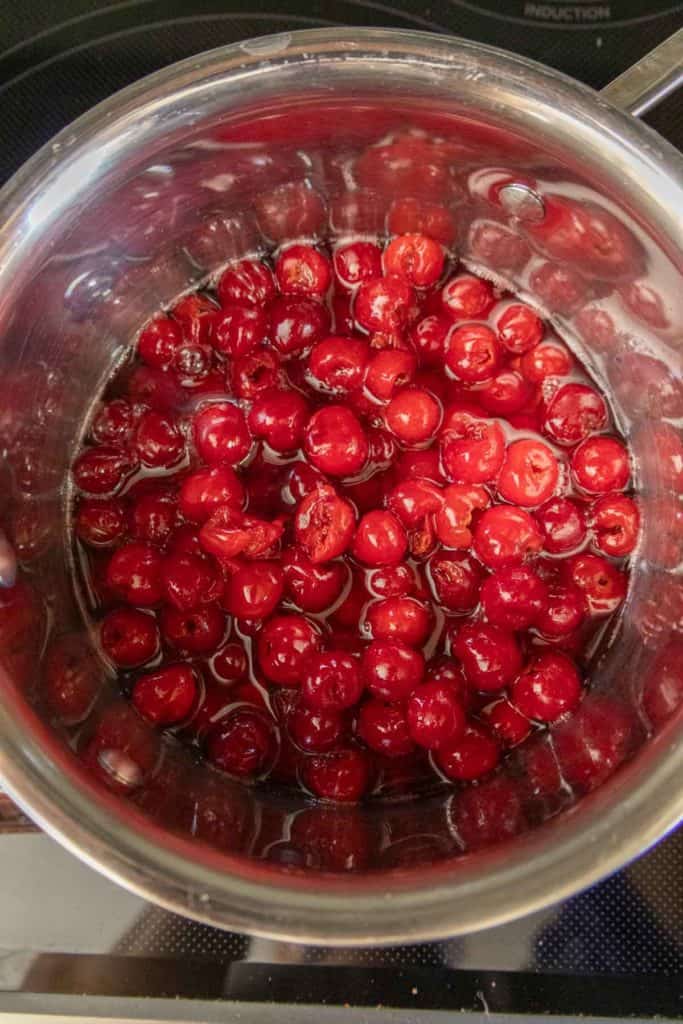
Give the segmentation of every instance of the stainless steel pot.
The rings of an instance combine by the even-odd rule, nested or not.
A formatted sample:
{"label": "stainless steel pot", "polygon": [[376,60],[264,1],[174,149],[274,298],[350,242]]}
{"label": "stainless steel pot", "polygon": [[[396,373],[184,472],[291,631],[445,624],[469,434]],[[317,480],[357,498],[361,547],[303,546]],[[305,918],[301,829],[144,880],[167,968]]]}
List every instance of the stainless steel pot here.
{"label": "stainless steel pot", "polygon": [[[20,585],[0,592],[0,772],[11,795],[44,829],[99,871],[157,902],[198,919],[256,934],[322,943],[373,944],[453,935],[503,922],[568,896],[627,862],[673,827],[683,814],[683,719],[679,677],[683,604],[680,585],[681,347],[683,336],[683,165],[679,153],[609,100],[640,112],[680,76],[681,38],[601,96],[553,71],[490,47],[425,34],[377,30],[324,30],[259,38],[187,60],[126,89],[79,119],[30,160],[0,193],[0,353],[5,487],[0,513],[10,545],[0,550],[0,575],[11,584],[13,550],[20,560]],[[73,753],[111,696],[108,680],[84,722],[56,722],[45,703],[52,637],[84,629],[72,595],[65,529],[65,472],[93,396],[146,317],[229,259],[287,235],[374,232],[407,191],[419,203],[446,202],[461,258],[539,305],[614,395],[617,416],[633,447],[645,525],[622,625],[596,656],[590,700],[617,699],[630,717],[630,739],[596,791],[561,786],[550,809],[537,793],[524,813],[529,829],[494,845],[462,840],[461,794],[450,792],[422,802],[382,801],[362,811],[307,806],[276,794],[244,790],[186,767],[173,748],[159,745],[143,779],[120,768],[137,733],[128,718],[109,792],[94,782]],[[377,159],[380,140],[404,131],[421,133],[442,154],[436,166],[402,167]],[[593,236],[582,258],[566,244],[549,214],[554,195],[569,196],[591,214]],[[562,770],[551,742],[540,749]],[[574,739],[592,756],[586,730]]]}

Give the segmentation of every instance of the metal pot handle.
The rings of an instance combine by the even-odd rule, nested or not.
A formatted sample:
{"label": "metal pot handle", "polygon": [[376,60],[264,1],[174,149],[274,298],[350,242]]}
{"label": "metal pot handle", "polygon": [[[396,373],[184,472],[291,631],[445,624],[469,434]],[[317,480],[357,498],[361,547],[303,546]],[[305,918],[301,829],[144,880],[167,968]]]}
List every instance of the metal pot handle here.
{"label": "metal pot handle", "polygon": [[654,107],[683,84],[683,28],[681,28],[612,81],[601,91],[601,95],[612,104],[638,118]]}

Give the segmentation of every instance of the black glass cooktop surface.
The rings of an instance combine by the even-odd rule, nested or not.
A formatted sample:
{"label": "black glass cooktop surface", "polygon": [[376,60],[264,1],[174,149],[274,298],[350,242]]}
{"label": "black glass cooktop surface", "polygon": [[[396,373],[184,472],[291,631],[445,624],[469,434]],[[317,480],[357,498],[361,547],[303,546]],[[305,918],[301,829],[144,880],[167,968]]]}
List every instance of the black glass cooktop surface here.
{"label": "black glass cooktop surface", "polygon": [[[3,909],[0,918],[0,1022],[18,1013],[61,1014],[60,1019],[136,1019],[268,1021],[438,1021],[459,1010],[464,1016],[498,1014],[623,1017],[683,1017],[683,830],[678,831],[633,865],[584,894],[516,923],[452,941],[387,949],[341,950],[286,945],[217,931],[153,907],[96,875],[41,834],[0,834],[0,873]],[[239,0],[126,0],[115,4],[100,0],[0,0],[0,181],[5,180],[34,150],[85,109],[141,76],[197,52],[259,34],[335,24],[402,27],[457,34],[523,53],[599,88],[683,24],[683,5],[659,0],[543,0],[394,0],[393,4],[363,0],[259,0],[252,6]],[[652,125],[683,149],[683,94],[672,96],[649,116]]]}

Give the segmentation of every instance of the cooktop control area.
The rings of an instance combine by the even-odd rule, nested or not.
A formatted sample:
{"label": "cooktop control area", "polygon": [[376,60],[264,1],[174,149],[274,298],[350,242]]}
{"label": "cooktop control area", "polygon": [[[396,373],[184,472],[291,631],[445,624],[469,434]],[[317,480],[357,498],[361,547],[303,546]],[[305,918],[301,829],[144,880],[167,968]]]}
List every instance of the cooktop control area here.
{"label": "cooktop control area", "polygon": [[[0,822],[0,876],[3,881],[0,920],[0,1023],[23,1013],[35,1019],[96,1020],[288,1021],[333,1024],[339,1021],[439,1022],[460,1011],[465,1018],[502,1015],[622,1018],[683,1017],[683,830],[674,833],[634,864],[586,893],[516,923],[451,941],[386,949],[330,949],[296,946],[217,931],[154,907],[94,873],[39,832],[14,832],[16,821]],[[55,4],[0,0],[0,182],[70,120],[118,89],[167,64],[207,49],[257,35],[303,28],[356,24],[452,33],[522,53],[600,88],[683,24],[683,4],[657,0],[543,0],[425,0],[393,0],[393,4],[358,0],[261,0],[253,8],[239,0],[62,0]],[[669,97],[648,119],[664,136],[683,149],[683,93]]]}

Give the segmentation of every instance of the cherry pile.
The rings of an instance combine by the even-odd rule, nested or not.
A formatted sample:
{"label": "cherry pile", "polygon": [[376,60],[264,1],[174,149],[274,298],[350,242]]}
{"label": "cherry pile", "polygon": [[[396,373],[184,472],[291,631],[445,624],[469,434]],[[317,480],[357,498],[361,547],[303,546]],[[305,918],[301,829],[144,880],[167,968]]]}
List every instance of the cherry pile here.
{"label": "cherry pile", "polygon": [[572,714],[582,699],[589,656],[598,634],[626,597],[627,558],[637,542],[640,515],[629,488],[629,453],[611,421],[608,405],[572,354],[532,309],[452,263],[441,245],[423,234],[405,234],[381,247],[365,239],[340,244],[331,254],[306,243],[287,244],[267,259],[245,259],[228,266],[212,291],[190,293],[140,330],[134,358],[111,381],[73,466],[75,544],[103,652],[140,717],[195,747],[214,768],[246,781],[270,779],[296,785],[319,797],[354,802],[372,793],[389,762],[419,754],[423,780],[477,781],[495,771],[508,750]]}

